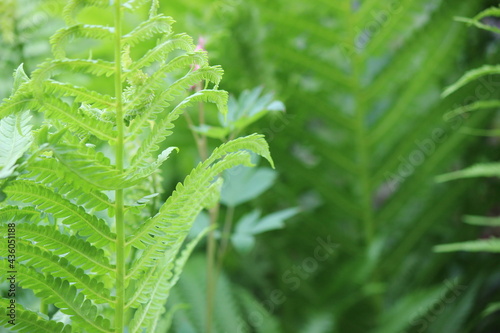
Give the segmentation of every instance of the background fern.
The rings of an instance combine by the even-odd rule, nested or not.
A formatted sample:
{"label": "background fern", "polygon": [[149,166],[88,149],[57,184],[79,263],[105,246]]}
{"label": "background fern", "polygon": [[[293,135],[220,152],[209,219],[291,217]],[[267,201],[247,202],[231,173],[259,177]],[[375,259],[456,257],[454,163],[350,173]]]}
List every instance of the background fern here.
{"label": "background fern", "polygon": [[[277,311],[285,331],[296,331],[301,323],[325,311],[333,316],[333,325],[324,332],[365,332],[377,327],[386,328],[385,321],[397,316],[381,317],[381,313],[395,311],[412,300],[413,292],[443,285],[443,281],[459,273],[471,286],[484,277],[473,275],[474,265],[458,268],[452,264],[457,257],[430,257],[435,243],[473,233],[471,228],[449,228],[461,207],[489,207],[494,202],[490,192],[476,187],[470,182],[435,184],[434,177],[450,168],[465,164],[469,155],[485,153],[485,147],[477,145],[478,139],[460,134],[461,129],[482,127],[490,115],[483,113],[470,118],[442,119],[442,110],[451,110],[476,98],[476,90],[484,88],[484,82],[466,87],[460,94],[443,99],[439,96],[445,87],[482,57],[479,50],[494,49],[496,43],[487,44],[489,36],[475,34],[467,39],[467,27],[454,21],[453,17],[472,15],[486,4],[480,1],[458,3],[449,1],[401,1],[394,4],[382,1],[311,2],[255,1],[187,2],[177,5],[174,9],[197,22],[188,26],[193,33],[203,34],[206,29],[196,18],[204,18],[211,26],[220,27],[219,34],[209,34],[207,48],[225,68],[237,68],[248,75],[226,78],[225,83],[234,87],[252,86],[262,81],[276,90],[287,106],[287,128],[276,130],[270,144],[284,168],[274,192],[258,202],[269,211],[278,206],[324,202],[321,206],[290,225],[283,236],[271,235],[264,237],[251,257],[255,260],[250,270],[243,265],[233,272],[233,278],[245,284],[264,300],[275,287],[287,291],[288,301]],[[340,244],[338,255],[303,281],[299,290],[290,290],[290,284],[283,280],[283,274],[311,254],[316,236],[327,234]],[[401,329],[412,329],[410,322],[419,306],[398,314]],[[463,319],[478,309],[469,307],[474,300],[464,298]],[[441,141],[433,139],[434,130],[443,130]],[[435,147],[427,152],[423,144],[433,140]],[[494,80],[488,91],[496,94]],[[435,321],[428,325],[444,328]],[[308,311],[296,304],[307,305]],[[411,165],[410,157],[418,162]]]}

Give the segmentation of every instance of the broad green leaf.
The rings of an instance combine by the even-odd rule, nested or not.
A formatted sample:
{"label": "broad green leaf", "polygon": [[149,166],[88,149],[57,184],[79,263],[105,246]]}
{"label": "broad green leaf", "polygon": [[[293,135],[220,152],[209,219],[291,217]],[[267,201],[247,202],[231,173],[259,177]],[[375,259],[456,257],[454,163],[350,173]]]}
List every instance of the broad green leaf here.
{"label": "broad green leaf", "polygon": [[271,169],[267,168],[253,168],[240,166],[229,170],[224,173],[224,182],[221,193],[221,202],[226,205],[231,206],[236,206],[255,198],[272,186],[277,177],[277,173]]}

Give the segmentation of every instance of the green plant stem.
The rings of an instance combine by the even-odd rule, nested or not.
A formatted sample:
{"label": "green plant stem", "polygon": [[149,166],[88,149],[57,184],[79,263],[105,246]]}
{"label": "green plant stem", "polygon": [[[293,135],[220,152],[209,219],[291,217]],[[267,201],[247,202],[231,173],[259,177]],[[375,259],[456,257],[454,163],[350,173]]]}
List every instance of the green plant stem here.
{"label": "green plant stem", "polygon": [[[207,236],[207,250],[206,254],[207,262],[206,306],[205,313],[206,317],[205,328],[205,333],[212,333],[212,328],[214,307],[216,287],[217,277],[216,257],[217,249],[217,244],[215,236],[215,226],[217,223],[220,205],[217,204],[209,210],[210,221],[209,223],[211,230]],[[194,123],[189,114],[188,113],[184,113],[187,122],[190,127],[197,146],[197,149],[201,160],[203,161],[208,158],[208,141],[205,135],[196,133],[194,129]],[[205,110],[203,102],[198,104],[198,119],[200,127],[205,123]],[[202,89],[202,83],[196,85],[196,90],[198,91]]]}
{"label": "green plant stem", "polygon": [[40,313],[47,315],[48,315],[48,303],[47,303],[42,299],[40,302]]}
{"label": "green plant stem", "polygon": [[[364,233],[363,241],[365,249],[365,256],[368,256],[371,247],[373,243],[376,224],[374,214],[372,201],[373,187],[371,177],[371,162],[369,154],[369,148],[367,144],[366,105],[366,94],[362,86],[363,64],[361,54],[355,51],[351,57],[351,65],[352,85],[355,104],[355,118],[356,130],[354,139],[356,143],[359,169],[359,175],[360,183],[359,194],[360,204],[362,212],[360,217],[362,222],[360,226]],[[349,19],[351,28],[350,35],[350,44],[355,45],[357,38],[357,31],[353,28],[357,26],[355,13],[348,3]],[[382,307],[382,298],[379,292],[373,296],[374,305],[379,312]],[[375,269],[370,278],[370,283],[377,284],[380,279],[379,273]]]}
{"label": "green plant stem", "polygon": [[209,333],[212,331],[213,315],[215,298],[216,284],[216,280],[215,260],[217,245],[216,243],[214,226],[216,225],[218,217],[219,205],[217,205],[209,210],[210,218],[210,224],[211,230],[208,235],[207,246],[207,290],[206,313],[206,326],[205,333]]}
{"label": "green plant stem", "polygon": [[[125,243],[124,220],[124,195],[123,190],[117,190],[116,193],[116,271],[116,293],[115,316],[115,333],[123,333],[125,328],[124,317],[125,287]],[[119,171],[123,173],[124,143],[124,132],[122,90],[121,46],[122,30],[121,24],[122,18],[121,0],[115,0],[115,79],[116,114],[117,136],[118,134],[116,149],[116,166]]]}
{"label": "green plant stem", "polygon": [[[202,160],[206,160],[208,157],[208,145],[207,138],[205,135],[201,135],[200,138],[200,151]],[[199,103],[199,113],[198,111],[199,118],[199,122],[200,126],[204,125],[205,123],[205,108],[203,103]]]}
{"label": "green plant stem", "polygon": [[221,244],[219,248],[218,258],[217,265],[217,274],[221,272],[224,258],[226,254],[229,242],[230,236],[231,231],[233,223],[235,207],[233,206],[229,206],[226,213],[226,216],[223,228],[223,232],[221,238]]}

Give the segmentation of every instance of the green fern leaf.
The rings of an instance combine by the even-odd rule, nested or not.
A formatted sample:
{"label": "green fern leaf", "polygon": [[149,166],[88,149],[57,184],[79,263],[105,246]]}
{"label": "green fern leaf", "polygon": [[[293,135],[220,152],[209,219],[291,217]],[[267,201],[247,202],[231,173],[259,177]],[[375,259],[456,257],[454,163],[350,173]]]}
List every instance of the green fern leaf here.
{"label": "green fern leaf", "polygon": [[453,252],[457,251],[478,252],[487,252],[500,253],[500,240],[492,238],[492,239],[479,240],[448,244],[444,244],[435,246],[434,249],[435,252]]}
{"label": "green fern leaf", "polygon": [[171,129],[174,127],[173,122],[178,119],[180,115],[184,112],[186,108],[197,102],[210,102],[216,104],[220,112],[224,114],[227,113],[227,92],[215,90],[202,90],[186,98],[180,103],[163,119],[157,119],[151,133],[148,135],[139,149],[132,159],[132,169],[149,163],[148,159],[153,153],[157,151],[159,147],[158,145],[162,142],[172,133]]}
{"label": "green fern leaf", "polygon": [[[196,54],[189,54],[179,56],[166,64],[161,66],[157,71],[147,79],[147,81],[136,90],[131,98],[126,101],[125,111],[127,112],[141,105],[141,101],[145,99],[147,95],[151,93],[151,89],[159,88],[163,82],[165,75],[177,69],[193,66],[195,60],[200,59]],[[204,67],[190,72],[185,76],[169,86],[167,91],[162,94],[164,96],[174,96],[179,95],[185,91],[185,89],[195,84],[204,80],[215,83],[216,87],[218,85],[222,77],[223,71],[219,66],[214,66],[210,67]]]}
{"label": "green fern leaf", "polygon": [[[98,138],[106,141],[113,142],[115,141],[114,130],[112,124],[97,118],[92,117],[87,114],[86,117],[82,117],[76,105],[70,105],[54,97],[44,96],[45,101],[39,110],[46,113],[46,114],[55,118],[59,118],[64,123],[68,124],[69,129],[73,131],[78,135],[84,135],[88,133],[94,135]],[[85,93],[83,90],[81,94]]]}
{"label": "green fern leaf", "polygon": [[460,107],[448,112],[444,115],[444,119],[448,121],[449,120],[450,120],[454,117],[465,114],[469,112],[483,110],[488,109],[492,109],[500,107],[500,100],[481,100],[476,102]]}
{"label": "green fern leaf", "polygon": [[0,221],[4,222],[5,221],[11,221],[22,222],[20,221],[32,222],[43,219],[41,217],[41,212],[38,211],[31,207],[26,207],[20,208],[16,206],[7,206],[0,209]]}
{"label": "green fern leaf", "polygon": [[500,176],[500,163],[485,163],[481,164],[478,164],[471,167],[466,168],[462,170],[449,173],[441,175],[436,177],[436,181],[440,182],[444,182],[463,178],[486,177],[496,177]]}
{"label": "green fern leaf", "polygon": [[85,212],[83,208],[72,203],[67,200],[60,195],[43,186],[26,181],[18,180],[11,183],[3,189],[11,200],[16,200],[34,205],[37,209],[51,214],[55,217],[61,219],[62,223],[73,226],[81,236],[88,236],[88,240],[97,246],[101,246],[105,245],[109,242],[114,241],[115,235],[111,232],[109,227],[105,221],[101,220],[96,217]]}
{"label": "green fern leaf", "polygon": [[69,1],[64,8],[63,15],[65,21],[68,26],[72,25],[77,24],[75,18],[77,15],[78,11],[86,7],[90,7],[105,8],[109,7],[109,0],[69,0]]}
{"label": "green fern leaf", "polygon": [[500,66],[485,65],[481,67],[470,71],[465,74],[456,82],[452,85],[445,89],[442,95],[444,97],[448,96],[453,93],[467,84],[480,78],[487,75],[500,74]]}
{"label": "green fern leaf", "polygon": [[74,266],[96,273],[110,276],[110,278],[114,278],[115,266],[109,263],[108,254],[102,249],[98,249],[87,241],[75,236],[70,236],[62,234],[50,226],[35,225],[26,223],[21,223],[16,225],[17,230],[19,230],[18,237],[23,240],[36,242],[36,245],[51,251],[55,255],[61,256],[64,255],[66,259],[70,261]]}
{"label": "green fern leaf", "polygon": [[166,161],[173,150],[179,151],[177,147],[169,147],[159,154],[157,158],[154,162],[146,163],[137,163],[132,165],[127,171],[128,178],[132,181],[143,179],[150,176],[153,172],[157,171],[160,166]]}
{"label": "green fern leaf", "polygon": [[16,304],[16,312],[15,325],[13,326],[8,323],[9,318],[7,309],[9,305],[9,301],[3,298],[0,301],[0,324],[10,327],[20,333],[31,333],[35,332],[40,333],[72,333],[71,325],[65,325],[62,323],[42,318],[36,313],[25,309],[21,304]]}
{"label": "green fern leaf", "polygon": [[88,145],[83,147],[79,144],[62,144],[52,143],[51,148],[55,156],[62,166],[87,183],[98,189],[107,190],[111,190],[120,189],[130,185],[122,175],[118,171],[115,167],[111,166],[108,158],[102,153],[95,151],[94,147]]}
{"label": "green fern leaf", "polygon": [[[126,240],[128,244],[140,249],[148,248],[147,252],[143,254],[140,262],[132,270],[137,271],[144,270],[153,265],[156,260],[161,258],[166,249],[174,249],[178,247],[185,238],[194,220],[201,210],[206,202],[208,196],[212,195],[213,188],[209,186],[211,181],[222,172],[237,165],[243,165],[252,166],[250,155],[246,152],[240,151],[226,155],[220,160],[212,165],[206,161],[198,165],[185,180],[184,184],[178,184],[173,194],[161,208],[158,214],[147,221],[136,230],[133,235]],[[165,233],[163,229],[168,226],[169,232]]]}
{"label": "green fern leaf", "polygon": [[[88,275],[83,270],[72,265],[66,258],[51,254],[50,252],[43,250],[39,247],[30,245],[20,242],[16,245],[17,262],[24,262],[24,265],[30,266],[54,277],[63,278],[68,281],[83,293],[89,299],[96,303],[102,304],[103,303],[109,304],[114,302],[114,297],[110,296],[110,291],[105,288],[104,283],[100,280],[104,277],[97,275]],[[109,278],[107,282],[109,285]]]}
{"label": "green fern leaf", "polygon": [[44,85],[45,94],[46,93],[51,95],[55,94],[61,96],[66,96],[75,97],[75,102],[83,102],[96,108],[106,109],[107,108],[111,108],[115,106],[115,99],[107,95],[103,95],[95,91],[89,90],[83,87],[79,87],[66,83],[59,82],[54,80],[47,80]]}
{"label": "green fern leaf", "polygon": [[[139,307],[132,321],[132,332],[140,332],[140,328],[146,328],[148,332],[156,332],[157,318],[166,311],[164,305],[169,295],[171,288],[176,284],[189,257],[200,240],[205,236],[209,229],[207,228],[194,239],[188,243],[173,265],[162,264],[165,268],[158,276],[153,283],[145,284],[151,280],[141,281],[147,287],[141,292],[151,297],[138,299],[139,303],[145,303]],[[156,270],[155,267],[150,270]],[[170,258],[171,253],[168,254]]]}
{"label": "green fern leaf", "polygon": [[171,17],[167,17],[160,14],[142,23],[129,33],[123,37],[123,42],[128,45],[133,46],[137,44],[142,41],[150,39],[154,36],[158,34],[169,35],[172,29],[172,25],[175,21]]}
{"label": "green fern leaf", "polygon": [[142,57],[133,64],[130,69],[132,70],[137,70],[148,66],[157,61],[164,61],[170,53],[176,50],[183,50],[187,52],[192,52],[195,50],[195,46],[191,37],[185,34],[178,34],[170,37],[166,37],[161,40],[154,48],[148,50],[143,57]]}
{"label": "green fern leaf", "polygon": [[18,159],[28,150],[32,140],[31,127],[30,123],[31,117],[27,111],[19,114],[9,116],[0,120],[0,178],[5,178],[11,175],[15,170]]}
{"label": "green fern leaf", "polygon": [[500,29],[492,25],[486,24],[481,22],[482,19],[488,17],[499,17],[500,15],[500,9],[497,7],[491,7],[481,12],[473,18],[472,19],[460,17],[456,18],[457,21],[467,23],[470,25],[473,25],[478,28],[496,33],[500,33]]}
{"label": "green fern leaf", "polygon": [[63,313],[71,315],[73,328],[84,327],[90,332],[96,332],[111,333],[110,322],[97,314],[97,308],[93,305],[91,301],[85,298],[82,293],[77,292],[77,289],[67,281],[59,278],[55,278],[50,275],[43,275],[32,268],[27,268],[22,265],[17,265],[17,275],[19,279],[19,284],[24,288],[29,288],[33,290],[38,297],[42,297],[48,301],[53,303],[60,308]]}
{"label": "green fern leaf", "polygon": [[73,173],[63,168],[55,158],[41,158],[32,162],[22,170],[25,172],[21,177],[23,179],[29,179],[53,188],[57,188],[59,193],[74,201],[78,205],[84,206],[88,209],[103,210],[107,210],[110,217],[114,216],[114,205],[106,194],[93,188],[89,188],[88,183]]}
{"label": "green fern leaf", "polygon": [[52,46],[52,51],[56,59],[61,59],[66,57],[65,49],[66,45],[71,39],[78,38],[84,38],[102,40],[112,40],[114,35],[114,28],[96,25],[90,25],[78,24],[70,27],[59,29],[50,39],[50,43]]}
{"label": "green fern leaf", "polygon": [[114,74],[115,67],[113,62],[98,60],[72,59],[62,59],[58,60],[51,60],[40,64],[36,70],[32,74],[32,84],[35,89],[40,89],[43,87],[43,83],[57,73],[64,72],[79,72],[86,73],[98,76],[104,76],[108,77]]}

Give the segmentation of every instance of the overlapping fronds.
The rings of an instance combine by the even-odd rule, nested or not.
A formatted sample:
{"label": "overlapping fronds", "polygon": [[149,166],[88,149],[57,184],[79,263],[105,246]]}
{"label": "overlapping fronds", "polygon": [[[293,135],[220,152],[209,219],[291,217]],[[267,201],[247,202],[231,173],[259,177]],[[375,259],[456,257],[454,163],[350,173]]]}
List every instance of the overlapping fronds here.
{"label": "overlapping fronds", "polygon": [[[47,314],[28,311],[19,306],[17,321],[13,328],[20,332],[154,332],[168,296],[197,240],[181,250],[188,231],[200,210],[218,200],[222,182],[219,176],[222,171],[240,164],[251,165],[249,150],[261,155],[272,163],[267,144],[260,134],[238,139],[215,150],[211,158],[197,166],[161,207],[151,209],[156,215],[144,221],[143,210],[158,193],[152,193],[150,184],[158,169],[176,148],[172,147],[159,151],[160,144],[171,134],[176,120],[197,103],[213,103],[223,115],[227,110],[227,92],[217,90],[223,73],[219,66],[209,66],[207,52],[195,50],[191,36],[172,33],[173,18],[157,13],[158,1],[128,1],[74,0],[67,3],[63,14],[68,26],[57,31],[51,39],[53,58],[42,63],[28,77],[20,66],[16,73],[13,93],[0,104],[0,165],[2,169],[0,188],[4,201],[0,205],[0,225],[16,229],[16,274],[21,287],[32,290],[46,304],[54,304],[66,318],[67,325],[48,318]],[[113,57],[95,59],[70,47],[75,41],[89,40],[115,44]],[[124,34],[122,11],[133,11],[145,5],[150,6],[149,18]],[[97,9],[115,12],[115,26],[85,24],[85,9]],[[40,113],[41,126],[32,132],[31,111]],[[114,95],[95,80],[108,80],[114,83]],[[188,96],[190,87],[204,81],[205,89]],[[147,43],[155,44],[149,51],[135,52],[135,47]],[[134,197],[145,192],[145,200]],[[134,149],[125,151],[125,143]],[[127,292],[125,286],[137,286]],[[2,326],[11,325],[2,318]]]}
{"label": "overlapping fronds", "polygon": [[[265,53],[260,57],[248,57],[246,66],[256,68],[261,63],[272,62],[272,69],[281,83],[279,88],[286,97],[288,120],[271,132],[281,139],[272,142],[277,151],[287,152],[279,156],[281,163],[288,166],[281,171],[287,188],[280,188],[284,197],[291,193],[313,193],[326,205],[314,214],[311,235],[328,232],[349,254],[330,267],[345,267],[342,273],[332,270],[314,284],[327,284],[331,287],[319,297],[328,309],[335,295],[359,295],[338,304],[335,330],[354,332],[369,331],[375,318],[369,317],[353,326],[347,315],[359,307],[375,305],[372,314],[389,310],[393,300],[403,298],[408,290],[386,294],[383,286],[376,296],[358,290],[359,285],[376,285],[383,280],[388,285],[398,278],[398,263],[404,262],[408,254],[417,247],[431,251],[433,245],[423,236],[454,214],[467,192],[467,184],[450,184],[449,192],[433,182],[434,177],[452,164],[472,139],[460,133],[459,129],[466,121],[466,127],[473,127],[482,122],[487,115],[479,113],[477,117],[442,120],[443,110],[454,110],[474,98],[479,84],[465,86],[460,94],[441,98],[440,93],[461,61],[458,55],[464,51],[466,26],[455,21],[453,17],[470,15],[480,8],[480,2],[427,1],[347,1],[295,2],[292,7],[287,1],[254,0],[251,7],[255,9],[254,20],[267,28],[258,35],[268,35],[262,42],[252,40],[243,46]],[[302,226],[290,231],[289,245],[302,243]],[[325,277],[337,274],[341,276],[365,276],[355,281],[340,278],[334,282]],[[298,325],[304,314],[284,304],[285,308],[300,317],[289,329]],[[482,82],[481,92],[491,92],[494,88]],[[352,263],[352,256],[367,257],[356,264]],[[248,8],[242,3],[236,10],[244,11]],[[491,73],[496,70],[493,66],[483,70]],[[243,34],[234,38],[235,43],[244,38]]]}
{"label": "overlapping fronds", "polygon": [[[480,163],[467,167],[463,169],[438,176],[436,180],[440,182],[444,182],[468,178],[487,177],[500,177],[500,163],[496,162],[490,162],[488,163]],[[469,251],[467,252],[489,252],[496,253],[500,252],[500,239],[493,237],[486,239],[474,240],[463,242],[439,245],[435,247],[435,251],[440,252]],[[496,75],[500,74],[500,66],[496,65],[484,65],[484,66],[471,70],[462,75],[460,79],[446,89],[443,93],[444,97],[452,94],[488,75]],[[496,7],[492,7],[481,12],[471,19],[463,18],[457,20],[465,22],[487,31],[499,33],[500,31],[497,27],[487,24],[481,21],[485,17],[500,17],[500,8]],[[498,100],[494,99],[481,99],[450,112],[446,115],[451,118],[457,117],[471,111],[476,111],[488,109],[497,109],[499,105]],[[463,221],[467,223],[480,226],[493,227],[498,226],[498,218],[491,217],[467,216]],[[478,134],[488,136],[497,137],[499,134],[498,130],[471,130],[472,134]]]}

